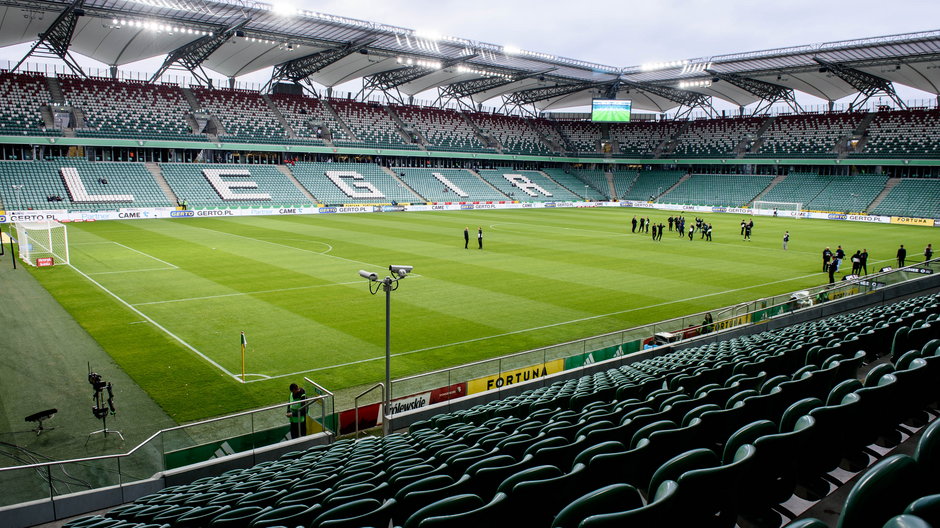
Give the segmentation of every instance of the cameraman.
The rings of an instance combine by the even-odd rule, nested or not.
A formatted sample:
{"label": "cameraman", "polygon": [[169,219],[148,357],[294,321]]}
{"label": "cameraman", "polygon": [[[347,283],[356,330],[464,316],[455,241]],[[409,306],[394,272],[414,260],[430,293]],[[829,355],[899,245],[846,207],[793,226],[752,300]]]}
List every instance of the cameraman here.
{"label": "cameraman", "polygon": [[289,403],[289,412],[285,414],[289,418],[290,424],[290,432],[291,440],[306,435],[306,420],[307,406],[300,402],[307,398],[304,389],[293,382],[289,387],[290,392]]}

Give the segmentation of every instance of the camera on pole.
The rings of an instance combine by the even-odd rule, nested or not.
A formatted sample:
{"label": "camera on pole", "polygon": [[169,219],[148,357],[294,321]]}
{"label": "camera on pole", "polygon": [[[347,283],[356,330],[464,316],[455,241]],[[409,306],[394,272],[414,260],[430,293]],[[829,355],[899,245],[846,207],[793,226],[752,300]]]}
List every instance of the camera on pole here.
{"label": "camera on pole", "polygon": [[92,414],[97,419],[102,420],[102,429],[89,433],[86,445],[91,436],[99,433],[106,437],[110,433],[116,434],[123,442],[124,438],[120,431],[112,430],[107,427],[107,419],[109,415],[114,416],[116,413],[116,408],[114,402],[113,384],[103,380],[101,375],[91,370],[90,363],[88,369],[88,381],[92,386],[94,391],[93,396],[94,405],[92,407]]}

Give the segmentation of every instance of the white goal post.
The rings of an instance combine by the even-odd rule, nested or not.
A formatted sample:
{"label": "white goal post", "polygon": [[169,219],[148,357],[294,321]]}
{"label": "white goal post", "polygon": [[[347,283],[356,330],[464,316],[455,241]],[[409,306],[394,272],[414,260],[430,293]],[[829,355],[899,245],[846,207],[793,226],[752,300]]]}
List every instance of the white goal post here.
{"label": "white goal post", "polygon": [[16,240],[20,258],[25,262],[33,266],[69,265],[69,255],[67,226],[55,220],[44,221],[16,223]]}
{"label": "white goal post", "polygon": [[783,202],[761,201],[754,201],[752,204],[752,209],[759,211],[764,211],[769,214],[772,214],[774,210],[781,212],[787,211],[788,212],[798,212],[802,210],[802,203],[794,202]]}

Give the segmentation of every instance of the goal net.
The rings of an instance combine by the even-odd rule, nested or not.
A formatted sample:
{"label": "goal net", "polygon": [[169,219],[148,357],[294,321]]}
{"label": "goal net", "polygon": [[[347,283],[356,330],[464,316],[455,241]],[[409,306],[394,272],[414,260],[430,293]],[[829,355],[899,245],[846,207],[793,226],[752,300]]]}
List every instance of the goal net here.
{"label": "goal net", "polygon": [[62,264],[69,264],[69,255],[67,231],[66,225],[53,220],[35,222],[15,223],[16,233],[16,240],[21,259],[28,264],[35,266],[46,266]]}
{"label": "goal net", "polygon": [[754,201],[752,205],[752,209],[762,212],[766,214],[771,214],[775,211],[781,212],[798,212],[802,210],[802,203],[794,202],[783,202],[761,201]]}

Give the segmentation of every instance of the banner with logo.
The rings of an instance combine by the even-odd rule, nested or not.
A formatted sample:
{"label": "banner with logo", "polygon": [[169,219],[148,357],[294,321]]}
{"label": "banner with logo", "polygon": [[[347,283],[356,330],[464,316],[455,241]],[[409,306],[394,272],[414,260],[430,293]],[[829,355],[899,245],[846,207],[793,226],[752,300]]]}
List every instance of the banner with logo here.
{"label": "banner with logo", "polygon": [[907,217],[903,217],[891,216],[890,219],[890,223],[894,224],[907,225],[932,226],[934,225],[934,219]]}
{"label": "banner with logo", "polygon": [[[390,404],[389,416],[404,412],[419,409],[434,404],[465,396],[467,392],[466,383],[460,383],[420,393],[393,399]],[[358,414],[358,430],[364,430],[374,427],[383,423],[381,409],[383,403],[375,403],[359,407]],[[357,414],[355,409],[339,412],[339,434],[348,434],[357,431],[356,423]]]}
{"label": "banner with logo", "polygon": [[560,372],[565,369],[565,359],[559,359],[537,365],[503,372],[494,375],[478,378],[467,382],[467,394],[474,394],[491,390],[506,387],[518,383],[526,382]]}

